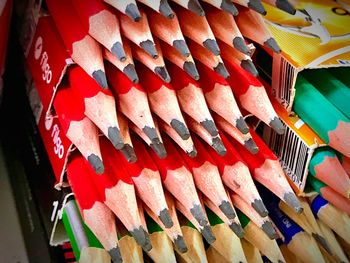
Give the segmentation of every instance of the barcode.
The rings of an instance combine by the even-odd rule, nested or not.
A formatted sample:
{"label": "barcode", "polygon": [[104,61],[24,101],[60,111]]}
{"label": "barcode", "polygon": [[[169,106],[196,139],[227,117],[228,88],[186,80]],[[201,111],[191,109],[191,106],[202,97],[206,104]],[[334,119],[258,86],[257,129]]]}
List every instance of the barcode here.
{"label": "barcode", "polygon": [[304,186],[307,174],[307,167],[309,152],[309,148],[304,142],[292,129],[285,125],[287,131],[282,135],[280,135],[275,132],[268,126],[264,124],[263,133],[263,138],[271,150],[276,154],[280,161],[281,165],[285,172],[297,187],[299,190],[303,191]]}

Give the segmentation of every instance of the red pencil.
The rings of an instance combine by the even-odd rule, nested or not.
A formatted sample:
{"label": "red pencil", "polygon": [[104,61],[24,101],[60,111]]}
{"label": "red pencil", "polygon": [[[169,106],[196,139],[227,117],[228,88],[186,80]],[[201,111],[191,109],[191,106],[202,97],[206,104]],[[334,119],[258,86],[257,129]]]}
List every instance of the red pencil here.
{"label": "red pencil", "polygon": [[215,112],[226,120],[232,125],[239,129],[242,133],[246,134],[249,130],[247,125],[244,120],[242,114],[239,109],[235,99],[231,88],[226,80],[221,76],[215,72],[211,69],[199,62],[197,67],[202,77],[198,82],[203,90],[209,108]]}
{"label": "red pencil", "polygon": [[[237,9],[231,1],[232,0],[203,0],[203,2],[205,2],[209,4],[217,9],[221,11],[222,10],[229,15],[237,16],[238,15],[238,11]],[[206,11],[206,17],[208,17],[208,13],[211,13],[214,8],[210,9],[209,8],[207,4],[205,9]]]}
{"label": "red pencil", "polygon": [[84,221],[86,224],[96,236],[103,246],[109,253],[114,263],[118,263],[122,261],[118,240],[115,222],[115,218],[111,210],[103,203],[102,199],[98,194],[97,190],[90,177],[91,175],[96,176],[84,159],[79,153],[75,152],[70,155],[68,164],[67,165],[67,175],[69,183],[73,191],[78,204],[78,206]]}
{"label": "red pencil", "polygon": [[190,134],[182,115],[175,91],[173,87],[169,84],[163,81],[159,78],[151,71],[142,65],[138,65],[137,71],[142,75],[140,84],[146,89],[152,112],[153,112],[157,115],[175,130],[184,140],[189,138]]}
{"label": "red pencil", "polygon": [[135,162],[137,159],[136,155],[134,151],[133,145],[131,139],[129,129],[128,119],[121,113],[120,112],[117,116],[120,132],[124,140],[124,145],[120,150],[127,161],[131,163]]}
{"label": "red pencil", "polygon": [[140,2],[146,5],[162,15],[167,19],[173,19],[175,15],[169,4],[167,0],[137,0]]}
{"label": "red pencil", "polygon": [[88,35],[88,33],[77,19],[78,16],[73,7],[71,1],[67,0],[58,1],[52,0],[48,0],[46,3],[50,13],[52,16],[65,45],[73,60],[79,65],[91,76],[92,76],[101,87],[105,89],[107,88],[107,82],[103,63],[101,47],[99,45],[93,38]]}
{"label": "red pencil", "polygon": [[342,157],[342,166],[347,173],[350,178],[350,158],[345,156],[344,154]]}
{"label": "red pencil", "polygon": [[120,149],[124,146],[123,138],[120,133],[120,129],[118,124],[116,110],[115,100],[110,90],[101,90],[95,81],[90,76],[85,73],[83,69],[78,66],[69,68],[68,73],[68,77],[72,90],[78,95],[79,99],[83,101],[85,108],[85,115],[96,124],[107,138],[111,141],[115,148]]}
{"label": "red pencil", "polygon": [[283,134],[285,130],[284,126],[273,108],[266,91],[264,87],[259,80],[235,64],[228,60],[224,59],[225,64],[227,68],[230,73],[231,77],[228,81],[233,91],[236,98],[239,102],[242,107],[248,111],[253,114],[275,130],[279,134]]}
{"label": "red pencil", "polygon": [[96,173],[100,174],[104,172],[104,167],[100,150],[97,127],[84,115],[84,105],[83,101],[78,101],[74,98],[74,94],[69,86],[61,86],[57,91],[53,102],[56,113],[58,116],[62,129],[68,138],[78,149],[94,169]]}
{"label": "red pencil", "polygon": [[117,0],[105,0],[103,1],[111,5],[118,10],[124,14],[126,14],[130,18],[136,22],[141,20],[141,15],[136,3],[135,0],[125,0],[121,1]]}
{"label": "red pencil", "polygon": [[171,1],[175,2],[181,6],[187,9],[193,13],[200,16],[204,16],[205,14],[203,9],[200,4],[198,0],[173,0]]}

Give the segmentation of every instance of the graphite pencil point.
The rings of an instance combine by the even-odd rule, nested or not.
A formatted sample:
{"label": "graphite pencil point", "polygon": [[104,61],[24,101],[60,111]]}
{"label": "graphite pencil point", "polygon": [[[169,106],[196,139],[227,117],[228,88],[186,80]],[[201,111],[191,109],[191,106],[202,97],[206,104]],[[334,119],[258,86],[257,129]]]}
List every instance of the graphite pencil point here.
{"label": "graphite pencil point", "polygon": [[233,46],[238,50],[245,54],[249,55],[250,51],[243,38],[241,37],[235,37],[233,40]]}
{"label": "graphite pencil point", "polygon": [[214,243],[216,241],[216,237],[214,235],[210,226],[209,225],[205,225],[201,231],[201,233],[205,240],[210,244]]}
{"label": "graphite pencil point", "polygon": [[313,233],[312,234],[312,235],[319,244],[331,255],[333,255],[333,253],[330,247],[329,246],[328,242],[325,239],[325,238],[316,233],[317,234]]}
{"label": "graphite pencil point", "polygon": [[159,9],[160,13],[166,17],[171,19],[175,17],[174,13],[169,4],[166,0],[161,0],[160,2]]}
{"label": "graphite pencil point", "polygon": [[123,69],[123,73],[134,83],[138,83],[139,82],[139,78],[135,69],[134,65],[133,64],[129,64]]}
{"label": "graphite pencil point", "polygon": [[183,66],[184,70],[195,80],[199,80],[200,77],[196,67],[194,63],[189,61],[186,61]]}
{"label": "graphite pencil point", "polygon": [[248,7],[257,12],[263,15],[266,15],[267,12],[266,11],[260,0],[250,0],[248,3]]}
{"label": "graphite pencil point", "polygon": [[124,50],[123,46],[121,42],[116,42],[111,49],[112,53],[121,61],[124,62],[126,59],[126,54]]}
{"label": "graphite pencil point", "polygon": [[140,42],[140,44],[141,48],[145,50],[151,57],[155,59],[158,58],[158,54],[156,48],[155,49],[155,45],[151,40],[148,40]]}
{"label": "graphite pencil point", "polygon": [[88,159],[88,161],[91,165],[96,173],[98,174],[102,174],[104,171],[104,166],[102,162],[101,158],[94,154],[90,154],[87,159]]}
{"label": "graphite pencil point", "polygon": [[176,49],[177,50],[184,56],[188,57],[190,54],[189,48],[188,47],[185,41],[183,40],[174,40],[173,43],[173,45]]}
{"label": "graphite pencil point", "polygon": [[107,89],[108,87],[106,76],[105,72],[104,72],[101,70],[97,70],[92,73],[92,76],[95,80],[102,88]]}
{"label": "graphite pencil point", "polygon": [[154,70],[157,75],[163,80],[167,83],[170,83],[171,79],[171,78],[167,70],[164,66],[160,66],[162,67],[156,67]]}
{"label": "graphite pencil point", "polygon": [[233,222],[233,223],[229,225],[230,229],[240,238],[243,238],[244,236],[244,231],[241,225],[235,222]]}
{"label": "graphite pencil point", "polygon": [[208,224],[208,222],[203,213],[202,208],[200,205],[194,205],[190,210],[191,213],[198,222],[200,226],[204,226]]}
{"label": "graphite pencil point", "polygon": [[171,127],[178,133],[183,140],[187,140],[190,136],[189,130],[188,129],[184,123],[178,120],[174,119],[170,122]]}
{"label": "graphite pencil point", "polygon": [[215,55],[217,56],[220,55],[220,50],[218,45],[215,39],[208,39],[203,42],[203,46],[209,50]]}
{"label": "graphite pencil point", "polygon": [[183,236],[177,236],[175,240],[174,238],[174,243],[175,245],[181,253],[186,253],[188,250],[187,246],[184,240]]}
{"label": "graphite pencil point", "polygon": [[222,201],[222,202],[219,206],[220,209],[225,215],[228,219],[233,219],[237,216],[236,215],[231,204],[227,201]]}
{"label": "graphite pencil point", "polygon": [[236,127],[241,133],[246,134],[249,132],[249,129],[243,117],[240,117],[238,120],[237,118]]}
{"label": "graphite pencil point", "polygon": [[122,263],[123,261],[121,254],[120,249],[119,247],[115,247],[115,248],[110,249],[108,252],[111,257],[113,263]]}
{"label": "graphite pencil point", "polygon": [[167,153],[164,147],[163,143],[159,142],[157,143],[151,143],[150,146],[159,157],[159,158],[164,159],[167,155]]}
{"label": "graphite pencil point", "polygon": [[216,136],[218,135],[218,131],[213,120],[207,120],[200,122],[200,123],[203,127],[204,128],[208,131],[211,136]]}
{"label": "graphite pencil point", "polygon": [[158,143],[160,142],[158,135],[155,128],[153,127],[146,126],[142,129],[143,131],[146,135],[152,142],[157,144]]}
{"label": "graphite pencil point", "polygon": [[275,117],[269,124],[279,135],[283,135],[285,131],[285,128],[282,122],[279,118]]}
{"label": "graphite pencil point", "polygon": [[193,147],[192,151],[186,153],[191,157],[192,158],[193,158],[197,156],[197,150]]}
{"label": "graphite pencil point", "polygon": [[135,228],[134,230],[130,231],[131,235],[135,238],[136,242],[147,252],[151,250],[152,249],[152,245],[150,241],[148,233],[140,226],[139,228]]}
{"label": "graphite pencil point", "polygon": [[215,137],[214,139],[213,137],[212,144],[213,142],[212,146],[217,153],[222,156],[224,156],[225,155],[227,151],[225,147],[222,142],[222,141],[219,137]]}
{"label": "graphite pencil point", "polygon": [[119,150],[124,146],[124,143],[120,133],[120,130],[116,127],[109,127],[108,130],[108,137],[112,143],[115,148]]}
{"label": "graphite pencil point", "polygon": [[166,208],[162,210],[161,210],[159,214],[159,218],[162,222],[166,228],[171,228],[173,225],[174,224],[167,208]]}
{"label": "graphite pencil point", "polygon": [[303,212],[303,208],[294,193],[290,192],[284,195],[284,199],[287,204],[294,208],[295,212],[299,214]]}
{"label": "graphite pencil point", "polygon": [[205,13],[203,9],[198,1],[199,0],[189,0],[188,5],[188,9],[193,12],[200,16],[205,16]]}
{"label": "graphite pencil point", "polygon": [[266,46],[276,53],[278,53],[278,55],[281,51],[280,47],[279,46],[274,38],[270,38],[264,42],[265,47]]}
{"label": "graphite pencil point", "polygon": [[254,154],[258,153],[259,149],[258,146],[257,146],[252,138],[249,138],[248,140],[244,142],[244,147],[249,150],[252,154]]}
{"label": "graphite pencil point", "polygon": [[241,67],[254,76],[257,77],[259,74],[255,66],[251,60],[250,59],[246,59],[241,61]]}
{"label": "graphite pencil point", "polygon": [[129,4],[128,4],[125,10],[125,13],[136,22],[140,21],[141,17],[141,15],[139,11],[137,6],[135,4],[131,3]]}
{"label": "graphite pencil point", "polygon": [[238,15],[238,11],[236,7],[234,5],[230,0],[222,0],[222,2],[220,6],[222,10],[223,10],[233,15],[233,16],[237,16]]}
{"label": "graphite pencil point", "polygon": [[279,237],[271,222],[267,221],[265,221],[262,226],[262,230],[266,233],[271,240],[273,239],[277,239]]}
{"label": "graphite pencil point", "polygon": [[219,62],[219,63],[214,69],[215,72],[219,74],[226,79],[230,76],[230,75],[227,70],[225,66],[222,62]]}
{"label": "graphite pencil point", "polygon": [[262,200],[256,199],[255,199],[252,204],[251,204],[255,211],[262,217],[266,217],[268,215],[268,211],[265,206]]}
{"label": "graphite pencil point", "polygon": [[292,15],[295,15],[296,11],[296,10],[288,1],[284,0],[276,0],[276,7],[277,7],[282,10]]}
{"label": "graphite pencil point", "polygon": [[133,163],[137,161],[137,159],[136,155],[132,146],[128,144],[124,144],[124,146],[121,150],[122,153],[125,158],[129,163]]}

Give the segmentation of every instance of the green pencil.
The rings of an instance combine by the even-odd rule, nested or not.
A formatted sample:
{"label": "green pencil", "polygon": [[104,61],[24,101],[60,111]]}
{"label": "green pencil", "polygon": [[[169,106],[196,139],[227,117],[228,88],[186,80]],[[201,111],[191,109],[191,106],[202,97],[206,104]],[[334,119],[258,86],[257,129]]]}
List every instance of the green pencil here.
{"label": "green pencil", "polygon": [[330,73],[342,82],[348,87],[350,88],[350,68],[348,67],[335,67],[337,68],[332,68],[328,69]]}

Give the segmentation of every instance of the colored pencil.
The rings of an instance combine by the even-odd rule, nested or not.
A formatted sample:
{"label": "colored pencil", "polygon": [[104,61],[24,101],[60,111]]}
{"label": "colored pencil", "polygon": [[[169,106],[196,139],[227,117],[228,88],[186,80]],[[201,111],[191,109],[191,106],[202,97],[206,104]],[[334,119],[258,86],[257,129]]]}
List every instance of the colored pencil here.
{"label": "colored pencil", "polygon": [[84,113],[103,133],[112,143],[116,149],[121,149],[124,145],[123,139],[121,135],[117,118],[115,100],[110,90],[104,90],[100,89],[96,82],[78,66],[69,69],[68,73],[68,77],[71,88],[84,104],[85,109]]}
{"label": "colored pencil", "polygon": [[334,76],[338,79],[348,87],[350,87],[350,79],[348,73],[349,75],[349,69],[346,67],[337,67],[333,68],[329,68],[328,71]]}
{"label": "colored pencil", "polygon": [[121,113],[120,112],[117,116],[120,132],[124,140],[124,145],[120,150],[126,160],[131,163],[135,162],[137,159],[132,143],[129,130],[129,126],[127,118]]}
{"label": "colored pencil", "polygon": [[252,263],[263,263],[260,252],[259,251],[256,247],[244,239],[241,239],[241,243],[247,262]]}
{"label": "colored pencil", "polygon": [[267,217],[262,217],[243,199],[238,195],[234,193],[231,193],[231,199],[235,206],[247,216],[248,216],[250,220],[256,224],[259,228],[263,230],[270,239],[276,239],[279,237],[277,233],[271,220]]}
{"label": "colored pencil", "polygon": [[[209,148],[209,152],[212,157],[215,161],[219,169],[224,184],[239,195],[258,212],[261,217],[266,217],[268,213],[251,177],[247,164],[243,160],[238,152],[229,141],[225,135],[221,134],[220,133],[223,144],[227,150],[226,156],[220,156],[210,149]],[[198,147],[197,143],[195,147]]]}
{"label": "colored pencil", "polygon": [[298,258],[293,252],[291,252],[287,246],[287,245],[284,244],[282,240],[278,240],[280,251],[281,251],[286,263],[303,263],[303,261]]}
{"label": "colored pencil", "polygon": [[272,106],[265,89],[261,82],[256,78],[234,63],[228,60],[224,59],[225,64],[227,68],[230,73],[231,77],[228,81],[236,98],[240,104],[240,106],[257,117],[275,130],[279,134],[283,134],[285,130],[283,124]]}
{"label": "colored pencil", "polygon": [[337,240],[339,244],[340,244],[348,258],[350,258],[350,244],[345,241],[344,239],[337,235],[336,236]]}
{"label": "colored pencil", "polygon": [[334,150],[329,147],[322,147],[316,149],[310,161],[309,166],[309,170],[310,174],[314,176],[319,180],[325,183],[339,193],[348,198],[350,197],[350,179],[346,172],[343,168]]}
{"label": "colored pencil", "polygon": [[174,2],[183,7],[187,9],[193,13],[199,16],[204,16],[205,14],[205,13],[198,0],[171,0]]}
{"label": "colored pencil", "polygon": [[86,224],[96,236],[103,246],[110,254],[113,262],[122,262],[120,251],[117,240],[117,234],[115,224],[115,218],[112,212],[104,203],[91,179],[91,176],[96,176],[93,171],[79,153],[76,152],[71,154],[67,167],[67,175],[69,183],[74,193],[80,211],[83,219]]}
{"label": "colored pencil", "polygon": [[185,119],[187,124],[191,131],[197,134],[200,138],[214,149],[219,155],[224,156],[226,153],[226,149],[222,142],[221,138],[219,134],[215,136],[211,136],[208,131],[204,129],[204,128],[188,115],[184,114]]}
{"label": "colored pencil", "polygon": [[230,262],[226,260],[214,247],[210,246],[210,247],[206,249],[206,256],[208,263],[226,263]]}
{"label": "colored pencil", "polygon": [[106,49],[104,49],[103,53],[104,59],[108,60],[111,63],[126,75],[132,82],[137,83],[139,82],[139,78],[137,73],[135,69],[134,62],[132,56],[129,40],[123,37],[122,37],[124,49],[126,55],[126,59],[123,62],[118,59],[110,52]]}
{"label": "colored pencil", "polygon": [[237,210],[237,214],[245,233],[244,238],[246,240],[258,249],[264,255],[272,262],[285,262],[282,254],[277,244],[276,240],[272,240],[254,223],[245,215],[241,211]]}
{"label": "colored pencil", "polygon": [[120,61],[124,61],[126,59],[126,55],[123,47],[123,43],[121,38],[119,25],[119,21],[116,15],[111,12],[101,1],[97,0],[90,0],[86,1],[82,0],[77,0],[72,2],[73,5],[79,17],[82,24],[87,32],[95,39],[116,56]]}
{"label": "colored pencil", "polygon": [[248,38],[256,42],[261,45],[265,46],[271,50],[276,53],[280,53],[281,50],[276,41],[271,34],[268,29],[261,15],[245,7],[241,6],[237,6],[240,15],[236,17],[235,20],[240,30],[244,37]]}
{"label": "colored pencil", "polygon": [[249,132],[247,134],[243,134],[235,127],[225,120],[225,119],[218,115],[214,113],[212,113],[213,119],[214,117],[215,122],[219,128],[221,130],[227,134],[229,136],[245,147],[245,148],[253,154],[257,153],[259,149],[258,148],[258,147],[253,140]]}
{"label": "colored pencil", "polygon": [[226,79],[230,77],[230,75],[225,66],[220,55],[214,55],[206,49],[201,46],[195,42],[189,39],[187,42],[192,55],[196,60],[201,62],[205,65],[213,70],[217,73],[224,77]]}
{"label": "colored pencil", "polygon": [[98,130],[91,120],[88,119],[84,114],[84,102],[75,100],[71,87],[67,86],[61,86],[56,93],[53,104],[63,130],[67,137],[77,148],[88,161],[95,171],[95,172],[100,174],[104,172],[104,167],[100,150],[98,135]]}
{"label": "colored pencil", "polygon": [[294,209],[297,213],[301,213],[303,209],[300,203],[288,182],[285,174],[277,158],[274,154],[256,133],[251,129],[250,132],[253,139],[259,148],[259,152],[254,155],[249,152],[241,145],[235,141],[231,139],[230,141],[246,162],[251,172],[254,179],[263,185]]}
{"label": "colored pencil", "polygon": [[105,89],[108,87],[103,63],[101,47],[99,45],[88,33],[77,19],[78,16],[72,5],[71,1],[67,0],[58,1],[52,0],[47,0],[47,6],[52,17],[66,47],[72,59],[88,73],[101,87]]}
{"label": "colored pencil", "polygon": [[286,0],[262,0],[262,2],[263,2],[278,8],[292,15],[295,15],[296,11],[296,10],[290,2]]}
{"label": "colored pencil", "polygon": [[79,262],[94,262],[107,263],[111,262],[111,258],[105,250],[100,248],[90,247],[87,247],[83,248]]}
{"label": "colored pencil", "polygon": [[350,118],[350,111],[348,103],[350,100],[350,88],[344,83],[340,80],[333,76],[328,70],[324,69],[320,69],[313,71],[307,71],[303,72],[303,76],[330,102],[340,111],[348,118]]}
{"label": "colored pencil", "polygon": [[121,14],[119,16],[122,33],[124,36],[136,45],[143,49],[147,54],[153,58],[157,58],[158,54],[155,45],[149,26],[148,20],[146,14],[143,9],[139,9],[141,16],[138,22],[130,20],[127,16]]}
{"label": "colored pencil", "polygon": [[218,9],[210,7],[207,7],[206,17],[213,32],[216,38],[224,42],[239,51],[245,54],[249,55],[249,49],[245,42],[245,41],[237,25],[233,16],[228,13]]}
{"label": "colored pencil", "polygon": [[157,13],[150,10],[145,10],[148,11],[147,13],[150,27],[152,32],[155,36],[173,47],[181,54],[186,57],[190,55],[190,52],[187,45],[181,30],[178,19],[175,13],[171,20]]}
{"label": "colored pencil", "polygon": [[231,1],[239,5],[247,7],[263,15],[267,15],[265,14],[267,13],[264,7],[261,2],[261,0],[233,0]]}
{"label": "colored pencil", "polygon": [[341,160],[342,162],[342,166],[344,170],[345,170],[349,177],[350,177],[350,158],[345,156],[342,156]]}
{"label": "colored pencil", "polygon": [[167,19],[173,19],[175,15],[167,0],[155,0],[157,1],[151,0],[138,0],[138,2],[141,2],[162,15]]}
{"label": "colored pencil", "polygon": [[166,67],[165,64],[159,42],[157,39],[154,39],[154,43],[156,44],[155,48],[156,48],[158,54],[157,58],[152,58],[142,49],[135,45],[132,45],[134,58],[136,59],[147,67],[160,77],[163,80],[168,83],[172,80],[171,79]]}
{"label": "colored pencil", "polygon": [[163,223],[167,228],[171,227],[173,223],[170,216],[168,207],[164,196],[163,189],[161,182],[161,178],[156,165],[152,160],[145,147],[141,140],[133,136],[132,141],[135,148],[135,152],[138,157],[137,161],[133,163],[129,163],[121,158],[120,158],[120,164],[124,167],[131,178],[136,188],[138,197],[145,203],[148,207]]}
{"label": "colored pencil", "polygon": [[180,108],[175,91],[171,84],[166,83],[159,78],[151,71],[144,66],[139,65],[137,69],[142,76],[140,84],[147,90],[148,97],[152,112],[158,116],[169,125],[185,140],[189,138],[190,134],[183,117]]}
{"label": "colored pencil", "polygon": [[159,144],[160,139],[155,129],[155,125],[153,121],[148,102],[147,95],[143,88],[139,85],[132,82],[120,71],[107,64],[106,66],[112,91],[114,92],[114,94],[118,99],[118,107],[122,113],[126,116],[140,129],[141,129],[154,144]]}
{"label": "colored pencil", "polygon": [[141,15],[136,3],[135,0],[125,0],[121,1],[117,0],[105,0],[103,1],[111,5],[118,10],[124,14],[126,14],[130,18],[136,22],[141,20]]}
{"label": "colored pencil", "polygon": [[216,56],[220,55],[220,50],[218,46],[214,35],[207,21],[205,16],[199,16],[194,14],[188,10],[179,6],[173,7],[176,12],[181,29],[184,35],[188,38],[200,45],[206,49],[211,53]]}
{"label": "colored pencil", "polygon": [[202,90],[197,83],[178,67],[174,65],[169,65],[168,67],[171,75],[175,77],[176,75],[176,80],[172,83],[174,88],[175,88],[179,103],[182,111],[186,113],[191,117],[197,122],[201,124],[202,127],[210,133],[210,135],[215,136],[218,134],[218,131],[213,120],[208,108],[206,104],[205,98]]}
{"label": "colored pencil", "polygon": [[198,72],[194,61],[192,56],[189,54],[188,56],[184,56],[178,52],[175,48],[169,45],[164,42],[160,41],[161,48],[164,56],[167,60],[174,64],[186,72],[189,76],[195,80],[198,80],[200,77]]}
{"label": "colored pencil", "polygon": [[349,216],[339,209],[334,206],[322,197],[321,195],[317,195],[316,197],[312,197],[310,205],[313,213],[316,217],[330,228],[340,236],[343,238],[350,244],[350,220]]}
{"label": "colored pencil", "polygon": [[[226,12],[230,15],[236,16],[238,15],[238,11],[234,4],[229,0],[203,0],[203,2],[205,2],[220,10],[220,9]],[[208,4],[206,8],[205,7],[206,13],[206,17],[208,17],[208,13],[212,12],[211,11],[211,9],[209,9]]]}
{"label": "colored pencil", "polygon": [[247,134],[249,130],[238,107],[231,88],[228,83],[223,77],[212,70],[200,62],[196,64],[202,78],[198,82],[200,86],[203,90],[208,107],[222,117],[232,125],[239,129],[241,133]]}
{"label": "colored pencil", "polygon": [[350,131],[350,120],[347,118],[338,110],[309,82],[301,76],[298,76],[295,87],[296,87],[296,92],[293,109],[328,145],[349,157],[350,155],[350,139],[348,135]]}
{"label": "colored pencil", "polygon": [[258,76],[259,74],[255,66],[252,61],[251,57],[248,55],[242,53],[218,39],[218,43],[221,50],[221,54],[222,58],[234,63],[242,68],[254,76]]}
{"label": "colored pencil", "polygon": [[232,206],[229,201],[224,188],[219,171],[214,161],[211,157],[206,151],[205,147],[204,147],[194,135],[193,140],[196,145],[197,153],[196,157],[192,158],[185,154],[186,153],[181,152],[182,157],[190,169],[192,173],[196,187],[224,213],[227,218],[232,219],[236,216]]}

